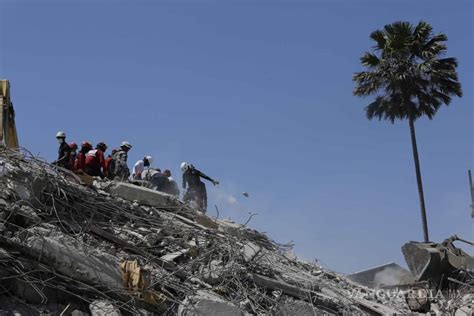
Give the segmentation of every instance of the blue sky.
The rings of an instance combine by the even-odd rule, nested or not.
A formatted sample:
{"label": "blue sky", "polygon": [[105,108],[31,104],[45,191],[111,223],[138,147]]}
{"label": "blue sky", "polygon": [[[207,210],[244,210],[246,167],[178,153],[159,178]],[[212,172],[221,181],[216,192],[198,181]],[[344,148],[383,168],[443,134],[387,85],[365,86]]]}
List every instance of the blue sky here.
{"label": "blue sky", "polygon": [[[221,216],[245,223],[249,212],[259,213],[248,224],[282,244],[294,240],[296,254],[308,260],[316,258],[326,266],[341,272],[351,272],[392,261],[405,264],[399,247],[408,240],[422,240],[422,235],[413,161],[407,122],[390,123],[366,120],[363,109],[368,101],[352,96],[352,74],[360,69],[359,56],[371,47],[369,33],[399,19],[415,23],[422,19],[432,24],[435,31],[448,34],[448,55],[457,57],[464,96],[441,110],[433,121],[421,119],[416,124],[431,238],[437,242],[455,233],[474,240],[473,223],[469,215],[470,198],[466,170],[473,167],[473,94],[473,7],[470,1],[382,1],[182,1],[175,2],[139,1],[126,3],[118,1],[0,1],[0,76],[11,81],[21,145],[52,161],[58,149],[54,134],[59,130],[67,131],[69,141],[104,141],[112,148],[125,139],[134,144],[129,164],[150,153],[160,168],[169,168],[179,180],[179,163],[185,159],[222,183],[219,187],[208,186],[210,201],[209,213],[215,216],[214,203],[219,206]],[[244,191],[251,193],[248,199],[240,195]]]}

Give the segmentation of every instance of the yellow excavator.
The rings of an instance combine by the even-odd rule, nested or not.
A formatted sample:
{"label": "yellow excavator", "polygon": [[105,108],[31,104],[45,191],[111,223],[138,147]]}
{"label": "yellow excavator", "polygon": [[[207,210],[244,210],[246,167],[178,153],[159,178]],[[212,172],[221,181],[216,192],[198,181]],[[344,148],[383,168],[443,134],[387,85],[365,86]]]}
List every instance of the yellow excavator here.
{"label": "yellow excavator", "polygon": [[1,107],[0,112],[0,146],[14,149],[19,148],[18,136],[17,134],[15,122],[15,114],[12,102],[10,96],[10,85],[8,80],[0,80],[0,103]]}

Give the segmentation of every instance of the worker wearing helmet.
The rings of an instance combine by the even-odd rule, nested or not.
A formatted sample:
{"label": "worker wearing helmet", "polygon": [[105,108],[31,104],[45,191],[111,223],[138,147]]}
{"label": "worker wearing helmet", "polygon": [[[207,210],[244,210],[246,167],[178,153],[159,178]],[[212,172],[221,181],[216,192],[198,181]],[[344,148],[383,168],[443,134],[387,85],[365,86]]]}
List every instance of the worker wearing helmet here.
{"label": "worker wearing helmet", "polygon": [[142,159],[138,160],[135,164],[133,168],[133,172],[130,179],[133,180],[142,180],[142,173],[145,169],[146,167],[150,167],[153,161],[153,158],[150,156],[146,156]]}
{"label": "worker wearing helmet", "polygon": [[67,169],[72,169],[70,163],[70,150],[69,145],[65,142],[66,136],[67,135],[63,132],[61,131],[56,134],[56,137],[59,144],[58,157],[58,159],[53,163],[60,167]]}
{"label": "worker wearing helmet", "polygon": [[87,141],[84,141],[81,145],[81,149],[77,155],[74,166],[74,171],[77,172],[84,172],[85,170],[85,163],[86,155],[89,151],[93,149],[93,147],[91,143]]}
{"label": "worker wearing helmet", "polygon": [[110,164],[110,178],[115,178],[123,181],[127,180],[130,176],[130,171],[127,164],[128,157],[128,153],[132,146],[129,142],[123,141],[120,146],[120,148],[116,150],[115,154],[112,156],[112,160]]}
{"label": "worker wearing helmet", "polygon": [[179,197],[179,193],[180,193],[178,185],[174,179],[171,175],[171,171],[168,169],[167,169],[162,173],[168,178],[168,182],[166,186],[164,187],[163,192],[167,193],[174,196]]}
{"label": "worker wearing helmet", "polygon": [[70,154],[70,163],[69,163],[71,170],[74,170],[75,163],[77,156],[77,151],[78,147],[76,143],[75,142],[71,142],[70,144],[69,142]]}
{"label": "worker wearing helmet", "polygon": [[186,162],[183,162],[180,166],[183,173],[182,184],[183,189],[187,189],[185,188],[188,187],[186,192],[183,198],[185,202],[195,203],[197,208],[205,213],[207,209],[207,192],[206,188],[205,183],[201,181],[201,178],[205,179],[211,182],[215,185],[219,185],[219,182],[211,178],[200,171],[193,166],[193,165]]}
{"label": "worker wearing helmet", "polygon": [[113,158],[115,154],[117,151],[117,149],[113,149],[111,153],[112,154],[109,154],[105,160],[105,165],[104,176],[110,179],[113,179],[111,168],[112,168],[112,164],[114,160]]}
{"label": "worker wearing helmet", "polygon": [[144,186],[157,191],[165,192],[164,190],[168,184],[169,183],[168,176],[167,178],[165,174],[163,174],[159,168],[150,168],[152,167],[145,169],[142,174],[142,180],[145,181]]}
{"label": "worker wearing helmet", "polygon": [[85,166],[85,171],[88,175],[93,176],[99,176],[103,178],[104,176],[103,170],[105,170],[105,161],[104,154],[107,148],[106,144],[101,142],[96,145],[96,149],[90,151],[86,153]]}

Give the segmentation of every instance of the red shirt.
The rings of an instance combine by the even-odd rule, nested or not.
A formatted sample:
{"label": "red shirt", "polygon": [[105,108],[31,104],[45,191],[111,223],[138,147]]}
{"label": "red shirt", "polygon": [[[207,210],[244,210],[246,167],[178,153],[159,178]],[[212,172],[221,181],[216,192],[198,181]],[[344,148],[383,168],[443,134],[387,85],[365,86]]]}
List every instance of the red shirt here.
{"label": "red shirt", "polygon": [[108,156],[105,160],[105,165],[104,174],[107,176],[109,176],[110,171],[111,163],[113,159],[112,156]]}
{"label": "red shirt", "polygon": [[85,160],[86,158],[85,153],[81,152],[80,151],[77,155],[74,166],[74,171],[82,170],[84,171],[85,164]]}
{"label": "red shirt", "polygon": [[94,150],[90,150],[85,156],[85,166],[98,169],[103,168],[103,170],[106,170],[104,155],[104,153],[100,150],[96,149]]}

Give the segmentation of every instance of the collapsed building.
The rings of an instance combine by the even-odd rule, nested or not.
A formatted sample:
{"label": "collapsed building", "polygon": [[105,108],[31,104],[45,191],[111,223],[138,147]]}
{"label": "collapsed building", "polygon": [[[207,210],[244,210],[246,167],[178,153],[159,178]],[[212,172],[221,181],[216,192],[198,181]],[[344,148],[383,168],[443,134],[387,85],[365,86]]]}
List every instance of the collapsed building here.
{"label": "collapsed building", "polygon": [[379,302],[347,294],[352,290],[369,291],[350,282],[342,276],[313,264],[303,262],[286,255],[289,246],[275,243],[265,235],[238,224],[229,221],[210,218],[195,211],[174,197],[127,183],[95,181],[93,186],[85,187],[71,174],[61,172],[45,162],[5,148],[0,149],[0,309],[25,315],[39,314],[112,315],[130,314],[229,315],[259,314],[300,315],[311,314],[315,311],[330,314],[389,314],[405,311],[404,303],[389,307]]}
{"label": "collapsed building", "polygon": [[[313,263],[304,262],[288,255],[291,245],[277,244],[264,234],[228,220],[212,218],[196,211],[175,197],[146,188],[122,182],[95,180],[87,186],[76,176],[23,152],[0,147],[0,314],[5,315],[249,315],[263,314],[284,315],[394,315],[409,314],[404,295],[388,295],[354,282],[344,276]],[[454,313],[470,307],[474,298],[471,285],[465,284],[457,297],[439,298],[439,304],[430,305],[441,313]]]}

